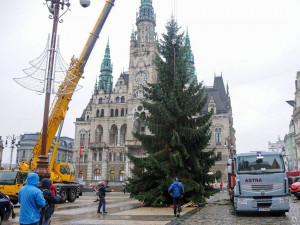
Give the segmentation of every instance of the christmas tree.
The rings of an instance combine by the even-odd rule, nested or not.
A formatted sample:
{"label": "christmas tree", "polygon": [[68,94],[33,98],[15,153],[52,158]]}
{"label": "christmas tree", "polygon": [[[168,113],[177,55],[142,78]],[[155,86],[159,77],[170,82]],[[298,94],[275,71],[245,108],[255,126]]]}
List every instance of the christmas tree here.
{"label": "christmas tree", "polygon": [[149,84],[144,88],[145,94],[145,98],[142,102],[143,107],[147,110],[148,114],[140,114],[139,116],[150,132],[152,134],[138,133],[134,133],[134,137],[142,143],[142,147],[147,154],[147,157],[139,158],[129,154],[129,158],[134,165],[132,172],[134,175],[134,179],[129,179],[129,183],[126,188],[131,194],[131,196],[149,205],[167,204],[171,202],[172,198],[168,193],[168,189],[176,176],[184,185],[184,201],[202,202],[215,192],[210,183],[214,182],[215,176],[207,173],[214,164],[216,157],[214,151],[205,150],[211,138],[210,128],[212,111],[204,116],[201,112],[207,101],[202,83],[198,84],[196,78],[193,82],[189,82],[194,74],[189,68],[189,61],[187,56],[191,46],[186,46],[184,42],[184,33],[179,32],[180,28],[173,18],[166,25],[167,32],[161,36],[164,37],[158,43],[158,54],[155,62],[158,78],[158,82],[153,84]]}

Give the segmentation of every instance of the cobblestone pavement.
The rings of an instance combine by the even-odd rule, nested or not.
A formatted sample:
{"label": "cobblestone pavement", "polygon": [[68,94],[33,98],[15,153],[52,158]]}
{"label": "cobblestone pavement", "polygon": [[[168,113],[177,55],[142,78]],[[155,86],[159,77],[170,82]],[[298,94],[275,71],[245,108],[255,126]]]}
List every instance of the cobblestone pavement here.
{"label": "cobblestone pavement", "polygon": [[246,214],[237,216],[229,199],[228,194],[226,191],[217,193],[218,194],[209,199],[205,207],[198,209],[196,209],[188,214],[186,214],[183,218],[173,221],[168,224],[173,225],[177,224],[192,225],[220,225],[218,224],[227,225],[235,224],[248,225],[255,225],[259,224],[264,225],[300,225],[300,200],[297,200],[294,196],[290,196],[290,211],[283,216],[277,216],[269,214],[256,214],[258,213]]}

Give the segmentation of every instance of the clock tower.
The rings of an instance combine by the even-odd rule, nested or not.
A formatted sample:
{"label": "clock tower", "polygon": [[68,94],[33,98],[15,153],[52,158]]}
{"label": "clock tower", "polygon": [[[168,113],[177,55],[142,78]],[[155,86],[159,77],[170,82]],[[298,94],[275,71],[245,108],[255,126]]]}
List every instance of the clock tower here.
{"label": "clock tower", "polygon": [[[135,132],[148,132],[146,127],[138,117],[138,113],[146,113],[141,104],[140,100],[144,98],[144,92],[143,87],[149,83],[153,83],[157,82],[157,74],[154,63],[157,51],[156,35],[155,31],[156,21],[156,16],[152,4],[152,0],[141,0],[139,11],[136,16],[136,30],[133,28],[130,41],[130,50],[129,71],[128,94],[128,107],[127,122],[128,130]],[[133,138],[132,132],[128,132],[127,139],[132,140]]]}
{"label": "clock tower", "polygon": [[129,77],[129,98],[136,99],[143,98],[143,86],[146,85],[146,82],[153,83],[157,81],[157,74],[155,69],[154,62],[156,55],[157,50],[156,43],[156,35],[155,31],[156,21],[156,16],[155,16],[152,4],[152,0],[141,0],[141,5],[138,13],[136,19],[136,31],[133,29],[131,36],[130,45]]}

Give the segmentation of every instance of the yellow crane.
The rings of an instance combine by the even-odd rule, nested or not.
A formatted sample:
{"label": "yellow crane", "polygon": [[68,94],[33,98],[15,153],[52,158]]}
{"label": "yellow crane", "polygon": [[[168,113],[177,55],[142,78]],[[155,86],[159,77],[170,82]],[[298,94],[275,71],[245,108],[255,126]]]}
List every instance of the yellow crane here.
{"label": "yellow crane", "polygon": [[[49,170],[51,174],[50,178],[53,182],[55,186],[56,192],[58,194],[62,197],[62,202],[68,201],[71,202],[75,201],[77,197],[79,197],[81,191],[78,183],[75,183],[75,169],[73,165],[68,163],[54,163],[59,142],[58,141],[64,119],[69,108],[69,104],[71,100],[78,83],[84,72],[84,68],[98,38],[104,24],[116,0],[107,0],[105,5],[89,37],[79,58],[72,58],[70,65],[64,80],[59,87],[58,93],[53,101],[52,108],[48,121],[47,140],[46,151],[45,156],[49,153],[50,148],[52,144],[59,127],[61,126],[58,136],[53,148],[52,157],[49,166]],[[32,152],[34,156],[29,162],[25,161],[21,162],[19,170],[11,171],[8,170],[0,171],[0,190],[5,194],[9,196],[14,204],[16,204],[18,200],[17,194],[19,190],[23,185],[26,180],[27,174],[32,172],[36,168],[39,157],[41,155],[42,133],[41,131]]]}

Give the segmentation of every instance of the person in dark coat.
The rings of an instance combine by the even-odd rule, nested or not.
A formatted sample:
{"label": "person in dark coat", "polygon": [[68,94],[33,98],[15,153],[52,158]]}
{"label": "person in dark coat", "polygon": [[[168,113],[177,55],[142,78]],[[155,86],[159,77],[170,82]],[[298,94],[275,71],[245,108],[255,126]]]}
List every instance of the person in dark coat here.
{"label": "person in dark coat", "polygon": [[105,209],[106,205],[106,199],[105,201],[106,192],[112,192],[115,190],[111,189],[113,190],[109,190],[105,189],[109,186],[105,186],[105,182],[104,181],[100,182],[97,188],[98,188],[99,199],[99,203],[97,213],[101,213],[101,211],[100,211],[103,204],[103,213],[107,213],[106,208]]}
{"label": "person in dark coat", "polygon": [[[168,192],[173,198],[174,212],[174,216],[180,217],[180,212],[182,211],[181,206],[181,195],[183,192],[184,188],[182,184],[178,182],[178,178],[175,178],[173,183],[171,185],[168,190]],[[177,206],[178,208],[178,214],[177,211]]]}
{"label": "person in dark coat", "polygon": [[42,216],[40,221],[40,225],[49,225],[50,223],[50,219],[54,211],[55,207],[55,203],[57,203],[61,202],[61,197],[57,196],[54,196],[52,192],[51,191],[51,186],[52,182],[51,180],[47,178],[43,178],[41,182],[41,189],[43,193],[43,195],[46,201],[46,205],[45,206],[42,210]]}

